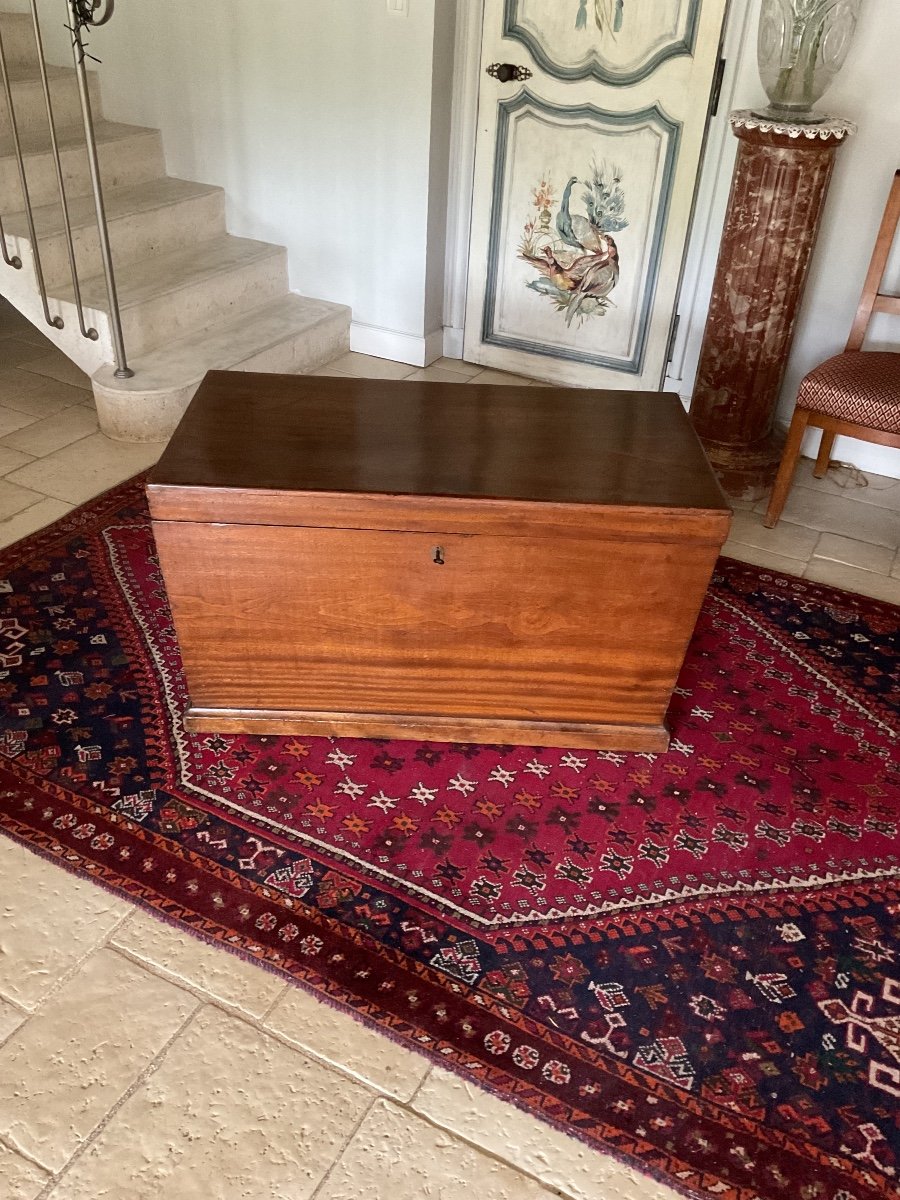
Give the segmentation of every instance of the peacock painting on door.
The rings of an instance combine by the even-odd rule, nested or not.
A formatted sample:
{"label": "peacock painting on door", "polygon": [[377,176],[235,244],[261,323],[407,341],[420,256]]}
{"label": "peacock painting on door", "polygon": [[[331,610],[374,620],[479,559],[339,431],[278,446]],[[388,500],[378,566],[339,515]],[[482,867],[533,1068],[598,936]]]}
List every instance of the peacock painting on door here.
{"label": "peacock painting on door", "polygon": [[[663,374],[726,0],[486,0],[465,346],[467,359],[567,384],[657,389]],[[516,75],[496,71],[502,63],[514,64]]]}
{"label": "peacock painting on door", "polygon": [[592,316],[604,316],[613,302],[610,297],[619,280],[619,256],[614,234],[627,228],[620,168],[604,163],[601,167],[594,161],[586,179],[582,197],[587,216],[573,212],[573,189],[580,181],[573,175],[565,185],[554,220],[553,211],[556,200],[553,184],[547,172],[533,191],[533,203],[539,214],[526,220],[519,256],[538,270],[540,276],[528,282],[528,287],[547,297],[558,311],[564,314],[567,326]]}

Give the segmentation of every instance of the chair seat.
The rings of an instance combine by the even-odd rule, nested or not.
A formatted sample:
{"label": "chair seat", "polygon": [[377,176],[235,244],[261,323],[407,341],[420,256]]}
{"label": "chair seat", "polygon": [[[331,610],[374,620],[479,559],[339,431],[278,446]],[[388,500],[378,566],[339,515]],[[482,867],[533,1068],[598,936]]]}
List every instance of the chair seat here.
{"label": "chair seat", "polygon": [[797,402],[798,406],[841,420],[889,433],[900,433],[900,352],[857,351],[843,353],[830,358],[810,372],[801,383]]}

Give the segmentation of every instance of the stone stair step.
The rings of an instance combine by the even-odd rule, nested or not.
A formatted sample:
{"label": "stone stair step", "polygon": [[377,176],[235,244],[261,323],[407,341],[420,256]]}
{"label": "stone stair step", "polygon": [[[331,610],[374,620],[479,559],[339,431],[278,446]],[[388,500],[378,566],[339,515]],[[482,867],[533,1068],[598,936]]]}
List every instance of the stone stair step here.
{"label": "stone stair step", "polygon": [[[20,134],[47,127],[46,103],[39,71],[35,67],[9,71],[16,119]],[[60,128],[81,123],[81,109],[75,69],[48,66],[47,71],[56,127]],[[88,73],[88,88],[95,121],[102,114],[98,75],[92,71]],[[0,135],[10,133],[5,93],[0,90]]]}
{"label": "stone stair step", "polygon": [[[239,309],[256,307],[287,292],[287,264],[285,247],[223,234],[190,247],[124,265],[115,272],[127,355],[136,357],[222,319]],[[109,313],[105,279],[99,274],[81,281],[81,291],[85,307],[99,314]],[[75,299],[71,286],[54,289],[55,299],[71,302]]]}
{"label": "stone stair step", "polygon": [[[156,130],[100,120],[95,125],[102,180],[105,188],[123,187],[157,178],[166,174],[161,134]],[[38,207],[57,202],[58,186],[46,123],[23,132],[21,139],[32,205]],[[90,193],[91,185],[83,127],[80,123],[58,128],[58,140],[67,194],[70,198]],[[10,132],[0,129],[0,210],[4,215],[22,208],[23,203],[17,165]]]}
{"label": "stone stair step", "polygon": [[101,425],[109,437],[126,435],[127,440],[162,440],[171,433],[208,369],[268,371],[282,373],[307,373],[345,353],[349,347],[350,309],[343,305],[287,294],[256,308],[240,312],[234,316],[130,361],[135,376],[127,380],[116,380],[113,366],[103,366],[92,379]]}
{"label": "stone stair step", "polygon": [[19,69],[36,66],[38,59],[32,16],[27,13],[12,13],[0,12],[0,29],[7,66],[11,69]]}
{"label": "stone stair step", "polygon": [[[224,195],[220,188],[167,177],[160,132],[106,121],[101,116],[98,74],[88,73],[125,344],[134,378],[118,380],[110,361],[112,345],[106,285],[102,270],[76,75],[72,68],[47,66],[86,321],[100,333],[96,342],[83,337],[78,330],[60,201],[30,14],[0,13],[14,104],[51,312],[64,316],[64,328],[47,330],[53,342],[91,375],[101,424],[108,435],[131,441],[159,440],[171,433],[204,375],[211,369],[309,373],[349,350],[350,310],[345,306],[293,295],[288,290],[287,254],[284,247],[229,235],[225,230]],[[33,260],[5,98],[0,94],[0,202],[8,243],[23,256],[24,269],[4,272],[5,293],[39,328],[45,325],[33,277]]]}
{"label": "stone stair step", "polygon": [[[158,254],[175,252],[225,232],[224,192],[221,188],[164,176],[119,188],[104,189],[104,198],[114,263],[118,269],[127,264]],[[57,198],[53,203],[33,209],[32,215],[38,239],[44,277],[50,291],[71,281],[62,207]],[[69,215],[80,278],[94,276],[103,270],[93,195],[69,197]],[[29,231],[25,211],[9,214],[4,220],[4,231],[24,261],[28,259]]]}

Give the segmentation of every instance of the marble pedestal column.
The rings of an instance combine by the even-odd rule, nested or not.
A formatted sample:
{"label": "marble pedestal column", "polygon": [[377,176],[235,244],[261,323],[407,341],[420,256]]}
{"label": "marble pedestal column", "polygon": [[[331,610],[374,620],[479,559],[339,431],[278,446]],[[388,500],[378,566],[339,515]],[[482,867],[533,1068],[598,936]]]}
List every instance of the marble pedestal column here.
{"label": "marble pedestal column", "polygon": [[712,464],[726,492],[736,499],[759,499],[770,489],[780,457],[782,441],[774,433],[775,411],[837,147],[856,128],[849,122],[830,119],[814,126],[774,124],[745,111],[731,115],[732,128],[740,143],[690,414]]}

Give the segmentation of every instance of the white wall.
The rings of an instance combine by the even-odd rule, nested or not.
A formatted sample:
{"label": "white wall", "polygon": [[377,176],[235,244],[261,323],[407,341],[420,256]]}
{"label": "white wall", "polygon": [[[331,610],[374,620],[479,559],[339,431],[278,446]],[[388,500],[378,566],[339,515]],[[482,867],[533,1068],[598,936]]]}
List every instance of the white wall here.
{"label": "white wall", "polygon": [[[900,2],[896,0],[864,0],[856,39],[842,74],[820,103],[819,109],[856,121],[860,132],[837,151],[835,171],[800,313],[779,407],[779,422],[788,424],[800,380],[813,366],[843,349],[856,308],[893,172],[900,167],[900,87],[898,83],[898,49],[900,45]],[[688,264],[678,387],[686,397],[692,388],[737,143],[730,134],[725,135],[719,155],[714,129],[702,186],[711,199],[708,229],[698,222]],[[755,33],[760,0],[733,0],[728,33],[731,61],[725,92],[732,90],[730,104],[724,104],[717,125],[726,121],[728,108],[757,107],[766,101],[757,73]],[[900,451],[839,437],[833,456],[868,470],[900,478]],[[873,325],[869,348],[900,346],[900,326],[881,316]],[[888,284],[900,293],[900,250],[897,246],[888,271]],[[819,435],[811,433],[804,452],[813,454]],[[740,34],[746,24],[747,35],[740,49]]]}
{"label": "white wall", "polygon": [[[444,227],[446,198],[446,153],[454,6],[444,0],[437,21],[434,0],[411,0],[407,17],[390,14],[384,0],[118,0],[113,21],[90,34],[90,50],[103,61],[99,69],[105,113],[113,119],[162,129],[169,174],[223,186],[228,196],[228,228],[231,233],[288,245],[292,290],[348,304],[353,308],[355,347],[424,363],[426,339],[443,325],[432,297],[442,293],[443,237],[431,238],[434,252],[428,257],[429,229]],[[71,62],[63,30],[64,0],[40,0],[50,58],[59,63]],[[443,85],[446,96],[433,95],[433,78]],[[23,6],[25,0],[3,0],[4,7]]]}

